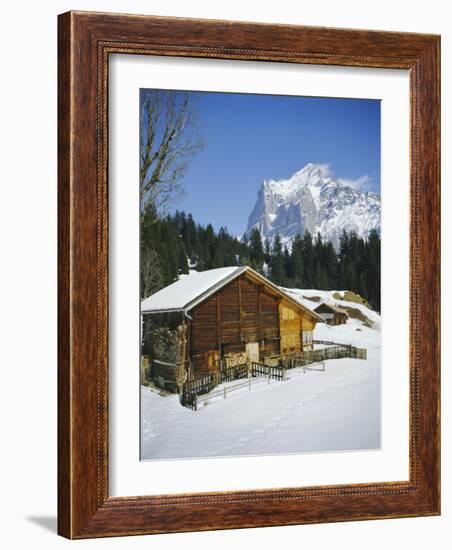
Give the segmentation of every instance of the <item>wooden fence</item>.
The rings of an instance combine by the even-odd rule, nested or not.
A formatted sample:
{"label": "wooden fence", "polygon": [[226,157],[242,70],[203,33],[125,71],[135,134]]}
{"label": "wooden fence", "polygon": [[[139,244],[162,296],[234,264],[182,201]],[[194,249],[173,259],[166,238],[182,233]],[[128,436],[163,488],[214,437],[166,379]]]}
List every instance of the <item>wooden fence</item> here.
{"label": "wooden fence", "polygon": [[246,388],[249,390],[257,383],[262,382],[262,379],[256,378],[247,377],[238,383],[214,390],[207,394],[200,396],[196,396],[194,406],[194,410],[196,410],[201,406],[206,405],[209,401],[213,399],[222,398],[226,399],[229,394],[238,390]]}
{"label": "wooden fence", "polygon": [[367,359],[367,350],[363,348],[357,348],[353,346],[324,341],[315,341],[315,343],[328,345],[328,347],[317,350],[309,350],[301,352],[296,352],[287,357],[283,360],[284,368],[289,369],[307,365],[311,363],[321,362],[326,360],[346,358]]}
{"label": "wooden fence", "polygon": [[[307,370],[325,370],[324,361],[332,359],[350,358],[367,359],[367,350],[363,348],[357,348],[353,346],[327,341],[315,340],[314,344],[323,344],[329,347],[321,349],[297,352],[281,360],[279,365],[273,366],[262,363],[252,362],[250,366],[246,363],[226,368],[217,373],[207,374],[196,379],[185,382],[181,396],[181,404],[196,411],[199,403],[208,399],[198,397],[209,393],[220,383],[232,381],[238,379],[267,377],[265,378],[281,381],[286,379],[286,370],[301,367]],[[216,393],[226,396],[226,392],[231,390],[223,388]],[[247,384],[251,387],[250,381],[239,384],[236,389]],[[314,363],[318,367],[309,368]]]}
{"label": "wooden fence", "polygon": [[[187,399],[187,395],[183,396],[182,403],[187,403],[184,405],[194,410],[198,410],[198,408],[206,404],[211,400],[219,398],[226,399],[229,394],[238,390],[247,388],[249,391],[257,383],[265,382],[266,378],[269,383],[271,378],[280,381],[285,380],[286,371],[283,367],[271,366],[260,363],[251,363],[251,367],[248,371],[248,365],[241,365],[236,374],[243,379],[238,383],[198,394],[194,393]],[[201,387],[204,389],[210,384],[206,383]],[[243,367],[247,367],[245,372]],[[193,387],[194,392],[197,387]]]}
{"label": "wooden fence", "polygon": [[189,408],[196,410],[196,397],[211,392],[219,383],[227,382],[248,377],[248,365],[246,363],[223,369],[216,373],[207,374],[192,380],[185,382],[181,396],[181,404]]}
{"label": "wooden fence", "polygon": [[243,363],[245,364],[241,364],[225,368],[220,371],[221,382],[229,382],[236,379],[248,378],[248,367],[247,363]]}
{"label": "wooden fence", "polygon": [[186,407],[196,410],[196,406],[197,396],[205,394],[209,392],[219,384],[219,377],[217,373],[211,373],[192,380],[185,382],[181,396],[181,404]]}
{"label": "wooden fence", "polygon": [[367,349],[363,348],[358,348],[351,345],[339,344],[335,342],[324,340],[314,340],[312,343],[317,344],[330,346],[341,347],[347,350],[348,355],[345,357],[367,360]]}
{"label": "wooden fence", "polygon": [[306,371],[306,370],[313,371],[319,371],[323,372],[326,370],[325,363],[324,361],[317,363],[313,363],[303,366],[303,372],[305,375]]}
{"label": "wooden fence", "polygon": [[282,366],[272,366],[261,363],[253,362],[251,364],[251,375],[253,378],[258,377],[267,377],[268,379],[283,380],[285,379],[285,368]]}

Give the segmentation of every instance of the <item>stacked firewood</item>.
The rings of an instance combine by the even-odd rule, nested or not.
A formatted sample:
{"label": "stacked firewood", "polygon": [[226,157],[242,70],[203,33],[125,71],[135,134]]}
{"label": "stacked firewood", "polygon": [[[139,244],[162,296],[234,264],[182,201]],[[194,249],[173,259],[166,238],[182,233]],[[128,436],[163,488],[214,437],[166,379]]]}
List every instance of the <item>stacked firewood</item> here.
{"label": "stacked firewood", "polygon": [[247,356],[246,352],[242,352],[238,353],[229,353],[225,355],[224,360],[226,368],[237,366],[243,364],[247,362]]}

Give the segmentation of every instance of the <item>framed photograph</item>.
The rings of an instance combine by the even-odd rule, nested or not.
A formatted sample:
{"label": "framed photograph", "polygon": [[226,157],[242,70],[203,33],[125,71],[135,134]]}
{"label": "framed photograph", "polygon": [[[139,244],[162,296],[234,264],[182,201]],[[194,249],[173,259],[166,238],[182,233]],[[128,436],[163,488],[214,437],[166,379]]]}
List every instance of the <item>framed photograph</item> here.
{"label": "framed photograph", "polygon": [[440,251],[439,36],[427,35],[68,11],[59,17],[59,200],[58,530],[67,539],[434,515],[440,514]]}

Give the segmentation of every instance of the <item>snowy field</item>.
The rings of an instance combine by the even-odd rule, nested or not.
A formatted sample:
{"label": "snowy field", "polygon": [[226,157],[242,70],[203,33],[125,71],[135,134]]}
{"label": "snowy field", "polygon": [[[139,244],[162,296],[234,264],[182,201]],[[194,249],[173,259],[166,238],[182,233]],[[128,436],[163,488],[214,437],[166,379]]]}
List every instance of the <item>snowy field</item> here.
{"label": "snowy field", "polygon": [[[287,371],[287,381],[272,381],[269,385],[266,379],[261,379],[249,390],[245,388],[229,393],[226,398],[212,398],[196,412],[180,406],[178,395],[161,396],[158,389],[141,386],[141,456],[142,460],[202,457],[214,457],[378,449],[380,445],[380,346],[379,315],[362,305],[331,299],[332,293],[314,291],[297,291],[302,296],[322,294],[323,301],[359,308],[373,324],[372,328],[366,327],[359,319],[349,319],[346,325],[331,327],[318,323],[314,333],[314,339],[327,340],[367,348],[368,360],[344,359],[325,361],[326,372],[309,370],[304,374],[302,368]],[[218,387],[231,386],[239,381],[235,381]],[[302,300],[313,309],[313,302]]]}

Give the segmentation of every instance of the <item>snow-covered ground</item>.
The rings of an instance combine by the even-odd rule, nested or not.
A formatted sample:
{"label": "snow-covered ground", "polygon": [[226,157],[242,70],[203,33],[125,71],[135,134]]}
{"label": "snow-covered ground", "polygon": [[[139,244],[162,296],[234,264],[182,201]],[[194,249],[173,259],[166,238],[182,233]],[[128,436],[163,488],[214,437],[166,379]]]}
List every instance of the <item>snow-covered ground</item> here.
{"label": "snow-covered ground", "polygon": [[[381,319],[379,314],[365,306],[364,304],[335,298],[336,295],[344,296],[346,291],[330,291],[311,289],[300,289],[284,288],[283,290],[299,301],[308,308],[314,309],[321,303],[325,303],[338,306],[342,308],[353,308],[358,310],[371,322],[374,329],[379,330]],[[363,326],[359,322],[356,324],[353,319],[349,319],[345,328],[347,333],[352,324],[357,328]],[[330,327],[325,324],[322,328],[328,330],[332,330],[336,327]],[[322,339],[316,332],[315,339]],[[318,324],[316,330],[320,330],[322,327]],[[315,300],[312,298],[320,298],[320,300]],[[352,344],[354,342],[346,342]]]}
{"label": "snow-covered ground", "polygon": [[[287,381],[273,381],[269,384],[263,379],[249,390],[245,388],[227,394],[227,398],[213,398],[195,412],[181,406],[177,395],[160,396],[158,389],[143,386],[141,390],[141,456],[142,460],[202,457],[216,457],[373,449],[380,448],[380,348],[379,315],[364,306],[349,302],[341,303],[320,291],[304,291],[294,291],[306,296],[312,293],[337,304],[358,307],[374,324],[373,328],[366,327],[359,319],[349,319],[346,325],[331,327],[318,323],[313,338],[368,348],[368,360],[344,359],[325,361],[326,372],[309,370],[304,374],[302,368],[288,371]],[[225,385],[235,385],[237,381]]]}

